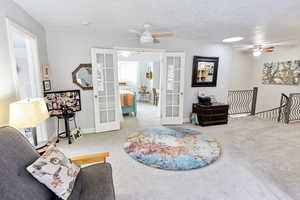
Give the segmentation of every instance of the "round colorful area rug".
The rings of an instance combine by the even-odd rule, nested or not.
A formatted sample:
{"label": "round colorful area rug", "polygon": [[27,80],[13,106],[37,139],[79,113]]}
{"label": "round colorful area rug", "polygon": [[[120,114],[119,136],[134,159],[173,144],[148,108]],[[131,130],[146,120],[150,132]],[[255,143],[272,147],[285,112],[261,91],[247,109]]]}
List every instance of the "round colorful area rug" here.
{"label": "round colorful area rug", "polygon": [[144,129],[130,136],[124,146],[124,150],[134,159],[148,166],[169,170],[187,170],[204,167],[204,166],[208,165],[217,160],[221,153],[221,148],[216,140],[197,131],[179,127],[160,127],[158,128],[150,128]]}

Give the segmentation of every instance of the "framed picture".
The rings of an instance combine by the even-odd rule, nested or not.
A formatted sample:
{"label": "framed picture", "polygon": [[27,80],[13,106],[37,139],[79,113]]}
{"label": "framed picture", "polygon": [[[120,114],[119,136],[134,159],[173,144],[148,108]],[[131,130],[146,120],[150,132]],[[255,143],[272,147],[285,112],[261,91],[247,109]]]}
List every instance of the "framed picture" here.
{"label": "framed picture", "polygon": [[43,77],[44,81],[45,79],[49,79],[49,65],[43,64],[42,65],[42,69]]}
{"label": "framed picture", "polygon": [[50,91],[51,89],[51,81],[49,80],[44,80],[43,83],[43,87],[44,91]]}
{"label": "framed picture", "polygon": [[62,115],[63,109],[66,105],[71,111],[76,112],[81,111],[81,101],[80,90],[68,90],[66,91],[59,91],[45,92],[44,95],[46,99],[46,103],[49,113],[51,117],[55,116]]}
{"label": "framed picture", "polygon": [[217,57],[208,57],[194,56],[193,63],[192,85],[192,87],[216,87],[217,83],[218,68],[219,58]]}
{"label": "framed picture", "polygon": [[262,83],[264,84],[285,85],[298,85],[300,81],[300,60],[297,60],[293,61],[288,61],[276,62],[266,63],[264,64],[263,73]]}

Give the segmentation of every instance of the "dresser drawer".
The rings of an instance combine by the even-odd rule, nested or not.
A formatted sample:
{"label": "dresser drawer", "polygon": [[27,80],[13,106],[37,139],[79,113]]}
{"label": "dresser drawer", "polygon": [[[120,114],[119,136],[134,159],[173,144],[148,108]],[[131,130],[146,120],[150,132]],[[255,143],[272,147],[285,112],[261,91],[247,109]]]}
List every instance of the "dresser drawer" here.
{"label": "dresser drawer", "polygon": [[203,126],[213,125],[222,124],[226,124],[228,121],[228,110],[229,106],[224,104],[218,103],[217,104],[207,105],[193,104],[193,113],[196,113],[197,115],[199,124]]}

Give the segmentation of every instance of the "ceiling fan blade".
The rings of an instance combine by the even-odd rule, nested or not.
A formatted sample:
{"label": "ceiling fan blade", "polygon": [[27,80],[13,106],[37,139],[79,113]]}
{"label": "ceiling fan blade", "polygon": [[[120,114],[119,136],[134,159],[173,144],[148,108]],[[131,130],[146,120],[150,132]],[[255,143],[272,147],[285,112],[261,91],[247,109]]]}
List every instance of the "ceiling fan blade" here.
{"label": "ceiling fan blade", "polygon": [[171,37],[175,34],[171,33],[156,33],[152,34],[152,37],[155,38],[169,37]]}
{"label": "ceiling fan blade", "polygon": [[285,40],[287,41],[282,41],[268,42],[264,42],[263,41],[262,46],[288,46],[295,45],[299,44],[299,41],[295,40]]}
{"label": "ceiling fan blade", "polygon": [[233,48],[236,49],[240,50],[241,51],[246,51],[250,49],[254,48],[254,45],[250,44],[243,44],[241,45],[234,45]]}
{"label": "ceiling fan blade", "polygon": [[141,32],[134,29],[130,29],[128,30],[130,33],[134,33],[139,35],[143,34]]}
{"label": "ceiling fan blade", "polygon": [[273,52],[274,51],[274,47],[268,47],[266,48],[262,48],[261,51],[264,52]]}
{"label": "ceiling fan blade", "polygon": [[154,38],[153,41],[154,44],[159,44],[160,42],[158,39]]}

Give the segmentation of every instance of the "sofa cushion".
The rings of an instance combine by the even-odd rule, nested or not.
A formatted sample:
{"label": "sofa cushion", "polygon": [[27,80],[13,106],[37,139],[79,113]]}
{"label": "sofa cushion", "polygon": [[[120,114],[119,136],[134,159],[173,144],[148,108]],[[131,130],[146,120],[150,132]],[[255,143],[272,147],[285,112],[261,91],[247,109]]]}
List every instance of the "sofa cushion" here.
{"label": "sofa cushion", "polygon": [[80,168],[74,164],[59,150],[53,146],[46,151],[44,155],[39,158],[26,169],[33,175],[31,176],[35,177],[40,182],[44,184],[51,190],[60,197],[65,200],[67,200],[71,193],[73,189],[76,178],[80,170]]}
{"label": "sofa cushion", "polygon": [[16,130],[10,127],[2,127],[0,130],[0,175],[1,179],[0,184],[0,193],[1,199],[10,200],[15,200],[19,199],[26,200],[49,200],[53,197],[53,193],[46,187],[33,178],[26,170],[26,167],[39,158],[39,154],[34,150],[32,146],[23,135]]}
{"label": "sofa cushion", "polygon": [[76,180],[74,188],[72,193],[68,200],[115,200],[115,196],[112,175],[112,169],[110,164],[108,163],[99,163],[101,164],[96,164],[88,167],[82,168]]}

